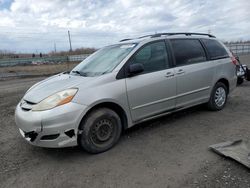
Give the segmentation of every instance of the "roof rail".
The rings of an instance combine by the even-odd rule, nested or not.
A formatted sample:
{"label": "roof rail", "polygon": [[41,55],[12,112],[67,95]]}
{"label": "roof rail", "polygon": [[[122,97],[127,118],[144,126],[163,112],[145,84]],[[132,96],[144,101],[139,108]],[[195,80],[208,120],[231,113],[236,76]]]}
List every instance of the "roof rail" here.
{"label": "roof rail", "polygon": [[184,32],[178,32],[180,33],[176,32],[178,33],[159,33],[152,35],[151,34],[151,38],[158,37],[165,35],[171,36],[174,35],[184,35],[188,36],[195,35],[207,36],[213,38],[217,38],[213,35],[204,33],[198,33]]}
{"label": "roof rail", "polygon": [[[166,36],[179,35],[184,35],[188,36],[195,35],[207,36],[213,38],[217,38],[213,35],[204,33],[200,33],[184,32],[177,32],[175,33],[160,33],[149,35],[142,36],[138,38],[136,38],[134,39],[139,39],[147,37],[155,38],[156,37],[160,37],[166,35]],[[130,40],[134,40],[132,39],[123,39],[118,42],[121,42]]]}
{"label": "roof rail", "polygon": [[133,39],[123,39],[118,42],[121,42],[131,40]]}

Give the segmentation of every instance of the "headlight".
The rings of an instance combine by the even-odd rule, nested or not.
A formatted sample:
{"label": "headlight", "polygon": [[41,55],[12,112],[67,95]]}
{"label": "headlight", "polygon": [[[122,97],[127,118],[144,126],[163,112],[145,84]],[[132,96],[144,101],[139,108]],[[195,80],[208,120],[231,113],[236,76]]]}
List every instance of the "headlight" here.
{"label": "headlight", "polygon": [[48,110],[61,105],[68,103],[72,100],[76,93],[77,93],[78,89],[74,88],[73,89],[69,89],[59,92],[48,97],[43,100],[37,104],[32,107],[32,111],[41,111]]}

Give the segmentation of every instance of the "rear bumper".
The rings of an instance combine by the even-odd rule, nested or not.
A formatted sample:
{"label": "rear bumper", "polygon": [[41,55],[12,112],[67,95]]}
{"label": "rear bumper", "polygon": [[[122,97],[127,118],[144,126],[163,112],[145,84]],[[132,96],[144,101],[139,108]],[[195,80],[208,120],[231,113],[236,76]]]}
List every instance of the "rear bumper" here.
{"label": "rear bumper", "polygon": [[237,76],[236,75],[228,82],[230,82],[229,85],[229,93],[230,93],[236,88],[237,84]]}
{"label": "rear bumper", "polygon": [[59,106],[51,110],[35,112],[31,110],[30,111],[26,111],[21,108],[18,103],[15,113],[15,120],[21,134],[25,139],[27,141],[31,144],[36,146],[52,148],[66,147],[73,146],[77,145],[77,135],[78,127],[85,111],[88,107],[86,106],[71,102],[65,105]]}

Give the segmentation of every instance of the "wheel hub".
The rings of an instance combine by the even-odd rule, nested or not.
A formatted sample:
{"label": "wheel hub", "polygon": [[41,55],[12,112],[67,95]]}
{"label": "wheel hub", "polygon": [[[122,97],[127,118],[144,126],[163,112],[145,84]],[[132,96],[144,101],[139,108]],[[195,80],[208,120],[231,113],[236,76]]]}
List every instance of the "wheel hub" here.
{"label": "wheel hub", "polygon": [[107,119],[103,119],[96,123],[94,130],[93,128],[92,136],[96,142],[104,142],[109,140],[112,136],[113,130],[113,126],[111,121]]}
{"label": "wheel hub", "polygon": [[223,106],[226,100],[226,92],[224,88],[223,87],[219,87],[219,89],[218,87],[215,93],[215,101],[216,105],[220,107]]}

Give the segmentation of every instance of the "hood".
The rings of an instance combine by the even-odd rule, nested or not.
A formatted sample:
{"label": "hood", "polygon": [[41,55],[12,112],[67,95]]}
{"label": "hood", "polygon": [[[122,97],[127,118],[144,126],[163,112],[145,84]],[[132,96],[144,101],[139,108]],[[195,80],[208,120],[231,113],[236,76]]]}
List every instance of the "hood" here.
{"label": "hood", "polygon": [[33,103],[38,103],[47,97],[58,92],[62,91],[66,89],[73,88],[82,83],[90,83],[88,82],[97,78],[93,77],[87,77],[77,76],[66,74],[58,74],[60,75],[56,75],[37,83],[29,89],[23,98],[23,99]]}

